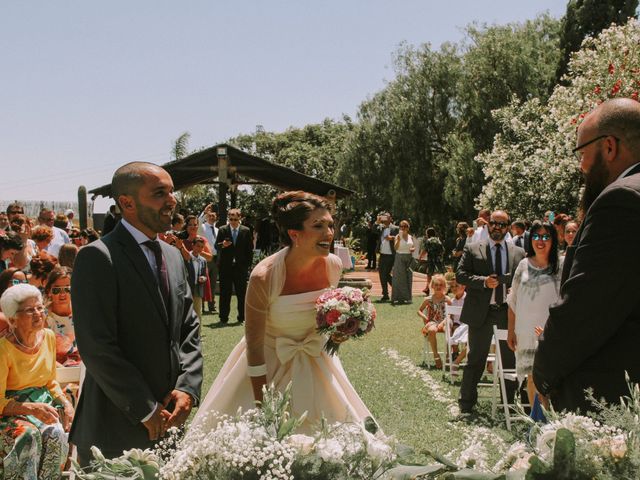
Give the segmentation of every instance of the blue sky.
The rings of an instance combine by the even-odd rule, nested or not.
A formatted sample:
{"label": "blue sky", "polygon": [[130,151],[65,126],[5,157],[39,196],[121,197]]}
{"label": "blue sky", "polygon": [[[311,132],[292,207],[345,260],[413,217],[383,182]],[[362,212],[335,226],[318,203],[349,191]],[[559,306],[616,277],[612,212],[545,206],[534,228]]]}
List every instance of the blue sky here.
{"label": "blue sky", "polygon": [[235,135],[254,131],[257,124],[272,132],[316,122],[328,117],[338,119],[344,114],[355,116],[359,104],[393,78],[392,55],[402,41],[415,45],[428,43],[437,48],[443,41],[460,41],[463,27],[471,21],[498,23],[526,20],[545,10],[558,19],[565,13],[565,0],[452,0],[444,3],[428,0],[305,0],[203,1],[130,0],[88,1],[84,0],[30,1],[7,0],[0,4],[0,57],[2,61],[0,88],[0,157],[3,167],[0,182],[0,199],[75,199],[78,185],[83,184],[89,189],[109,182],[114,169],[124,163],[140,159],[160,163],[168,162],[172,142],[185,131],[191,132],[190,148],[213,145]]}

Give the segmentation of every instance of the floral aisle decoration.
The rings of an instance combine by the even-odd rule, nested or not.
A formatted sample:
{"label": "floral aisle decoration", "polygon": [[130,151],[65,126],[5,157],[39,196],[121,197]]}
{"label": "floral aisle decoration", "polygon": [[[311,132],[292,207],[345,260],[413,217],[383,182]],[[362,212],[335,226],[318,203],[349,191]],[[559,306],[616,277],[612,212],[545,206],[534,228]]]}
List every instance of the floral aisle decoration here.
{"label": "floral aisle decoration", "polygon": [[[97,448],[93,449],[92,471],[84,471],[75,465],[76,477],[82,480],[103,480],[110,479],[149,480],[153,478],[172,480],[190,480],[195,479],[254,480],[282,479],[293,480],[345,480],[408,479],[418,475],[445,471],[448,467],[441,465],[422,466],[401,464],[401,460],[413,457],[413,452],[379,430],[371,418],[363,426],[351,423],[322,424],[314,435],[296,434],[296,429],[304,422],[304,418],[295,418],[289,414],[290,384],[283,394],[272,388],[264,388],[264,401],[261,408],[238,413],[234,416],[216,416],[217,426],[208,429],[192,428],[172,452],[131,450],[118,459],[106,460]],[[170,457],[164,464],[161,458],[169,453]]]}
{"label": "floral aisle decoration", "polygon": [[373,329],[377,312],[370,300],[368,290],[363,290],[351,287],[341,287],[324,292],[316,301],[316,321],[317,331],[329,337],[324,348],[329,354],[333,355],[338,351],[340,344],[349,339],[362,337]]}

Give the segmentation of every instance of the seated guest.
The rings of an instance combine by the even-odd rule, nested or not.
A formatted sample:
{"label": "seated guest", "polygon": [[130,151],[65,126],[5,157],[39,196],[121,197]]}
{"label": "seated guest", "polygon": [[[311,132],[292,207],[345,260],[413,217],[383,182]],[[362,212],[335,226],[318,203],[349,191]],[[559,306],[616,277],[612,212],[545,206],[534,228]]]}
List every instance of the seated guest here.
{"label": "seated guest", "polygon": [[67,459],[68,445],[66,433],[69,429],[75,413],[56,380],[55,335],[45,327],[45,310],[40,292],[32,285],[22,284],[8,288],[0,298],[0,305],[9,322],[10,334],[0,340],[0,449],[5,455],[3,460],[4,478],[19,479],[50,479],[59,478]]}
{"label": "seated guest", "polygon": [[38,288],[43,293],[49,274],[57,264],[57,259],[49,255],[44,251],[32,258],[30,264],[31,274],[28,278],[30,284]]}
{"label": "seated guest", "polygon": [[74,243],[73,243],[63,245],[60,249],[58,258],[58,262],[60,266],[68,267],[72,269],[79,249]]}
{"label": "seated guest", "polygon": [[0,272],[4,271],[9,265],[8,265],[18,253],[22,251],[24,243],[20,235],[12,231],[5,231],[0,234]]}
{"label": "seated guest", "polygon": [[40,225],[33,228],[31,232],[31,238],[35,243],[37,248],[36,253],[42,250],[46,251],[54,236],[51,228],[45,225]]}
{"label": "seated guest", "polygon": [[72,317],[70,288],[71,276],[71,269],[67,267],[57,266],[49,275],[45,288],[45,292],[47,299],[48,314],[47,319],[47,326],[56,334],[56,358],[57,362],[65,366],[71,366],[76,365],[80,362],[73,324]]}
{"label": "seated guest", "polygon": [[[451,331],[449,341],[449,348],[452,348],[453,354],[455,358],[452,370],[452,374],[457,374],[457,368],[464,359],[466,355],[466,349],[461,352],[458,352],[458,345],[461,343],[467,343],[468,339],[468,325],[460,323],[460,315],[451,315]],[[466,296],[466,286],[460,283],[459,284],[455,278],[451,281],[450,290],[452,294],[451,305],[462,307]]]}
{"label": "seated guest", "polygon": [[[15,267],[11,267],[0,273],[0,297],[9,287],[23,283],[28,283],[26,274],[21,270]],[[9,325],[5,316],[0,310],[0,337],[4,337],[8,331]]]}
{"label": "seated guest", "polygon": [[447,287],[445,276],[441,274],[437,274],[433,276],[429,285],[432,294],[425,299],[419,307],[418,314],[423,320],[424,326],[422,330],[422,334],[427,337],[433,353],[436,368],[442,368],[442,360],[438,352],[436,334],[439,332],[444,332],[445,318],[445,305],[451,304],[451,300],[446,296]]}

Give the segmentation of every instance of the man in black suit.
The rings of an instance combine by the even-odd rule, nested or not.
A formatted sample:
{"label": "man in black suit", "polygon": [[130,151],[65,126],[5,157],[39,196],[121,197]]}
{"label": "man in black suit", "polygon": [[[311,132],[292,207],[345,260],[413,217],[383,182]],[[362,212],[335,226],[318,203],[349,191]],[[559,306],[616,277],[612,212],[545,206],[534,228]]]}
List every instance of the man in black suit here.
{"label": "man in black suit", "polygon": [[180,426],[185,422],[192,408],[199,401],[202,379],[202,357],[200,348],[199,321],[194,311],[183,260],[177,249],[157,239],[157,234],[169,229],[176,202],[171,176],[161,167],[145,162],[134,162],[119,168],[114,174],[111,189],[122,213],[122,219],[111,233],[79,250],[74,267],[72,290],[75,332],[80,353],[87,369],[81,395],[69,439],[77,446],[81,463],[86,464],[90,459],[90,447],[96,445],[108,457],[120,456],[125,449],[150,447],[172,426]]}
{"label": "man in black suit", "polygon": [[[510,225],[509,216],[505,211],[496,210],[490,216],[488,227],[488,239],[467,244],[457,268],[456,276],[457,282],[465,285],[467,293],[459,321],[469,325],[468,344],[469,348],[468,363],[464,370],[459,401],[461,413],[471,413],[477,401],[477,386],[483,374],[488,353],[490,348],[494,325],[501,329],[507,329],[507,309],[506,297],[512,281],[512,277],[518,264],[525,256],[524,250],[504,240]],[[505,368],[513,368],[515,364],[514,354],[503,341],[501,345],[502,361]]]}
{"label": "man in black suit", "polygon": [[239,209],[230,209],[228,213],[228,224],[219,228],[216,240],[218,253],[217,257],[220,286],[220,323],[228,323],[230,311],[230,304],[233,288],[235,288],[237,298],[238,322],[242,323],[244,319],[244,304],[249,272],[253,257],[253,239],[250,229],[240,224],[241,213]]}
{"label": "man in black suit", "polygon": [[389,296],[388,287],[392,285],[392,271],[395,258],[395,252],[394,243],[395,237],[399,232],[399,228],[393,224],[391,214],[384,212],[379,215],[377,220],[380,243],[380,249],[379,266],[378,264],[380,282],[382,287],[382,293],[381,302],[389,301]]}
{"label": "man in black suit", "polygon": [[584,219],[572,245],[567,249],[562,275],[561,300],[552,307],[534,360],[533,377],[539,392],[550,396],[555,410],[587,411],[596,409],[585,397],[584,389],[592,388],[596,399],[604,398],[608,402],[618,403],[621,396],[630,394],[624,378],[627,370],[632,382],[640,382],[640,357],[637,352],[640,336],[640,250],[629,241],[640,237],[640,104],[635,100],[619,98],[604,102],[586,117],[578,129],[575,152],[580,159],[580,167],[585,176],[585,188],[581,203]]}

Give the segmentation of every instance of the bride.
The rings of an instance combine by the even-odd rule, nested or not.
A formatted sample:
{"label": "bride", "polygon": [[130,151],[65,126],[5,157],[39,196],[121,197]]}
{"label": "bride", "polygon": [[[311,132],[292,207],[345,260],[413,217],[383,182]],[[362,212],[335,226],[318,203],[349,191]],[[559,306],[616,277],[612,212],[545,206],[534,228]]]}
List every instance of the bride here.
{"label": "bride", "polygon": [[333,241],[334,226],[328,203],[321,197],[301,191],[281,193],[273,202],[272,213],[278,226],[281,241],[286,247],[260,262],[251,273],[246,297],[245,336],[232,351],[214,382],[193,421],[194,426],[216,417],[207,413],[235,414],[240,406],[244,410],[255,408],[255,401],[262,401],[262,386],[273,383],[282,392],[291,381],[291,407],[293,415],[300,416],[306,411],[307,415],[301,431],[312,432],[322,417],[330,422],[345,421],[361,422],[371,415],[349,381],[337,356],[330,356],[322,350],[327,338],[315,332],[315,301],[325,289],[337,286],[343,268],[340,259],[328,251]]}

